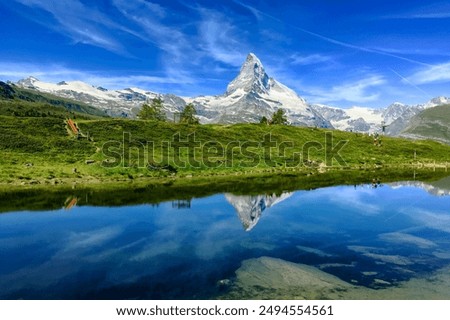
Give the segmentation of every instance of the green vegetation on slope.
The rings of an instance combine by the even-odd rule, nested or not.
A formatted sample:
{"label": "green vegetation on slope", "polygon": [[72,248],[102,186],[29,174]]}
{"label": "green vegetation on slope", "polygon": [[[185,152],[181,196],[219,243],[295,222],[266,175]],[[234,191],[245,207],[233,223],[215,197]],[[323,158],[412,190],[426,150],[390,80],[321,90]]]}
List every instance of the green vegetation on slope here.
{"label": "green vegetation on slope", "polygon": [[54,184],[66,181],[78,181],[82,183],[133,180],[139,178],[185,177],[203,175],[255,174],[281,172],[300,172],[311,173],[327,170],[331,167],[366,169],[378,167],[395,167],[437,162],[443,164],[450,160],[450,147],[436,142],[428,141],[414,141],[383,137],[381,146],[375,146],[372,137],[363,134],[335,131],[330,132],[320,129],[273,125],[269,126],[257,124],[217,125],[207,125],[195,126],[184,124],[138,120],[114,119],[83,120],[81,115],[76,122],[83,133],[89,133],[92,141],[71,136],[61,116],[52,115],[45,117],[33,116],[23,117],[0,116],[0,149],[2,156],[0,160],[0,179],[1,183],[44,184]]}
{"label": "green vegetation on slope", "polygon": [[[431,141],[413,141],[383,137],[380,144],[374,145],[372,137],[362,134],[278,125],[269,126],[261,124],[213,125],[193,125],[147,120],[133,120],[104,118],[102,111],[72,101],[19,88],[0,82],[0,149],[2,156],[0,160],[0,184],[58,184],[62,182],[75,182],[87,183],[105,181],[127,181],[142,178],[164,178],[242,174],[270,174],[282,172],[311,173],[327,171],[331,168],[349,168],[364,169],[397,167],[435,163],[446,164],[450,159],[450,147]],[[64,121],[69,117],[75,119],[82,133],[91,137],[87,139],[72,135]]]}
{"label": "green vegetation on slope", "polygon": [[410,122],[410,125],[404,130],[403,134],[407,136],[411,136],[424,139],[432,139],[444,142],[450,144],[450,105],[444,105],[424,110],[413,118]]}
{"label": "green vegetation on slope", "polygon": [[[413,141],[402,139],[383,137],[381,146],[375,146],[372,137],[363,134],[288,126],[267,126],[258,124],[214,125],[191,126],[180,124],[113,119],[106,121],[86,121],[78,123],[83,130],[91,132],[96,136],[96,141],[101,145],[107,142],[123,142],[125,133],[125,144],[128,140],[132,156],[124,160],[126,166],[139,165],[143,157],[147,156],[147,161],[166,161],[171,164],[175,156],[174,149],[179,148],[181,162],[186,162],[186,170],[196,170],[195,166],[189,164],[189,159],[199,160],[199,169],[206,170],[211,167],[222,168],[233,167],[251,168],[281,166],[294,167],[306,165],[314,166],[323,165],[346,166],[383,165],[412,163],[415,157],[423,162],[437,161],[441,162],[450,161],[450,148],[437,142],[427,141]],[[167,160],[162,159],[165,151],[168,155]],[[152,144],[156,151],[153,155],[151,151]],[[345,163],[339,163],[340,156]],[[148,149],[142,146],[148,144]]]}
{"label": "green vegetation on slope", "polygon": [[64,116],[68,116],[67,111],[71,116],[82,115],[87,115],[99,117],[106,117],[105,112],[96,108],[83,103],[49,94],[21,88],[17,86],[4,83],[0,81],[0,114],[4,115],[19,116],[30,116],[34,117],[59,116],[66,112]]}
{"label": "green vegetation on slope", "polygon": [[64,119],[68,118],[79,119],[97,119],[101,117],[85,113],[81,111],[72,111],[63,107],[54,106],[47,103],[33,102],[26,101],[22,100],[0,100],[0,115],[4,116],[19,117],[32,117],[53,118]]}

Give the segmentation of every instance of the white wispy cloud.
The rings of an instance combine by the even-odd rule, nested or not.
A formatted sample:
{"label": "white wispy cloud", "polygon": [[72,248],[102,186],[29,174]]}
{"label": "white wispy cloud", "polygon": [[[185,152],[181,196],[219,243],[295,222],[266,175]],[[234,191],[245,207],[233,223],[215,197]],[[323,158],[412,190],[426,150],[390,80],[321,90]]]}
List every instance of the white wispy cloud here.
{"label": "white wispy cloud", "polygon": [[368,53],[390,57],[401,60],[409,62],[415,64],[424,65],[428,65],[418,60],[412,59],[388,52],[376,49],[370,47],[353,44],[348,42],[335,39],[306,29],[280,19],[269,14],[265,12],[259,10],[251,6],[235,0],[233,0],[237,3],[251,11],[260,21],[264,18],[268,18],[273,21],[277,21],[278,23],[282,24],[318,39],[323,41],[329,43],[342,47]]}
{"label": "white wispy cloud", "polygon": [[412,46],[410,45],[407,47],[402,48],[382,47],[373,47],[373,49],[380,51],[382,51],[398,55],[403,55],[426,56],[443,56],[447,57],[450,56],[450,53],[445,50],[441,48],[436,48],[435,46],[426,48],[420,48],[416,46]]}
{"label": "white wispy cloud", "polygon": [[[172,13],[172,16],[177,16],[177,23],[168,23],[164,19],[167,15],[168,9],[149,1],[139,0],[135,1],[119,0],[113,0],[113,4],[130,23],[136,25],[132,29],[145,41],[150,42],[165,53],[161,58],[167,69],[171,68],[177,72],[184,71],[188,74],[187,69],[195,66],[199,69],[203,69],[205,60],[211,59],[232,67],[240,66],[248,52],[245,41],[242,36],[243,31],[238,28],[233,18],[215,10],[198,5],[185,6],[189,12],[181,13],[182,12]],[[196,28],[196,32],[192,32],[192,27]],[[186,21],[185,25],[178,21]],[[190,15],[196,16],[194,20]],[[154,13],[149,15],[148,11]]]}
{"label": "white wispy cloud", "polygon": [[381,234],[378,237],[383,241],[397,245],[414,245],[420,248],[430,248],[438,245],[432,241],[425,238],[420,237],[405,233],[401,232],[394,232]]}
{"label": "white wispy cloud", "polygon": [[333,59],[331,59],[331,57],[319,54],[304,55],[300,55],[296,53],[290,56],[292,62],[290,62],[294,65],[307,65],[323,63],[328,62]]}
{"label": "white wispy cloud", "polygon": [[447,212],[442,212],[444,211],[439,212],[433,211],[427,209],[419,208],[403,208],[402,213],[409,216],[413,219],[420,222],[421,225],[437,230],[444,231],[442,232],[450,233],[450,217]]}
{"label": "white wispy cloud", "polygon": [[381,18],[385,19],[445,19],[450,18],[450,6],[448,2],[441,2],[435,3],[427,4],[418,8],[413,9],[402,13],[386,15]]}
{"label": "white wispy cloud", "polygon": [[139,35],[140,39],[146,42],[152,43],[161,50],[163,51],[166,56],[164,60],[168,63],[178,63],[184,60],[184,57],[189,56],[192,58],[192,45],[188,40],[186,35],[174,26],[168,26],[161,21],[165,16],[165,9],[159,5],[154,4],[150,2],[141,0],[134,1],[120,0],[114,0],[113,4],[119,11],[130,23],[134,24],[135,33]]}
{"label": "white wispy cloud", "polygon": [[450,18],[450,12],[439,12],[421,13],[417,12],[419,13],[408,13],[404,14],[392,15],[385,16],[382,18],[387,19],[445,19]]}
{"label": "white wispy cloud", "polygon": [[341,207],[346,209],[346,211],[354,210],[355,213],[363,215],[375,215],[381,213],[381,207],[377,200],[375,190],[371,189],[357,189],[356,192],[353,188],[345,187],[339,187],[339,192],[336,192],[335,188],[326,188],[318,190],[313,193],[304,193],[301,198],[307,201],[311,201],[325,203],[328,201]]}
{"label": "white wispy cloud", "polygon": [[390,69],[391,71],[400,78],[403,82],[407,84],[424,94],[426,95],[424,96],[430,96],[430,94],[416,85],[408,79],[403,76],[399,73],[391,68]]}
{"label": "white wispy cloud", "polygon": [[140,0],[134,2],[139,2],[141,3],[153,13],[157,15],[159,18],[163,18],[167,16],[167,10],[159,4],[148,1],[144,1]]}
{"label": "white wispy cloud", "polygon": [[199,31],[199,39],[201,43],[201,48],[204,52],[204,54],[213,58],[217,61],[236,67],[241,65],[246,55],[249,51],[245,43],[238,35],[240,32],[231,21],[219,12],[203,8],[200,8],[199,11],[202,15],[202,19],[198,25]]}
{"label": "white wispy cloud", "polygon": [[445,63],[439,64],[427,67],[415,73],[409,77],[407,77],[408,80],[416,84],[423,84],[439,82],[450,82],[450,62]]}
{"label": "white wispy cloud", "polygon": [[278,43],[288,44],[292,42],[292,39],[288,37],[285,33],[281,33],[271,29],[263,28],[263,29],[259,31],[259,33],[264,40],[272,42],[274,41]]}
{"label": "white wispy cloud", "polygon": [[100,47],[113,52],[127,55],[126,51],[120,42],[107,31],[113,29],[133,33],[121,25],[113,21],[108,17],[93,7],[88,7],[78,0],[62,0],[56,1],[34,0],[14,0],[31,8],[36,8],[45,11],[53,16],[54,21],[50,20],[34,19],[34,21],[63,35],[68,37],[76,43],[82,43]]}
{"label": "white wispy cloud", "polygon": [[33,76],[43,81],[55,83],[65,80],[65,81],[80,80],[93,85],[105,87],[109,89],[122,89],[126,87],[140,87],[155,90],[152,85],[178,84],[182,85],[195,83],[195,79],[186,76],[181,73],[172,72],[171,75],[160,76],[138,75],[130,75],[120,76],[112,74],[108,74],[103,71],[86,71],[74,69],[59,65],[30,64],[24,63],[20,63],[0,62],[0,79],[7,80],[16,81],[29,76]]}
{"label": "white wispy cloud", "polygon": [[[122,81],[120,87],[144,83],[170,83],[184,85],[201,82],[207,73],[218,68],[235,69],[242,64],[249,49],[246,45],[247,42],[233,15],[229,15],[197,4],[186,6],[186,10],[171,10],[162,3],[158,4],[150,1],[140,0],[133,1],[123,0],[112,0],[111,5],[116,14],[113,21],[106,13],[102,13],[95,5],[88,4],[80,0],[62,0],[54,2],[42,0],[13,0],[29,8],[43,13],[52,19],[43,19],[43,15],[28,15],[27,18],[67,37],[75,43],[81,43],[99,47],[118,54],[130,57],[145,57],[145,50],[153,50],[151,46],[158,48],[156,55],[160,69],[156,75],[121,76],[107,75],[93,71],[85,72],[52,65],[49,69],[39,68],[37,64],[33,66],[13,66],[18,68],[7,68],[0,70],[0,74],[7,80],[16,80],[32,75],[47,81],[76,79],[91,83],[103,81],[102,85],[117,88],[117,82]],[[125,33],[142,43],[143,51],[137,53],[135,47],[127,46],[127,40],[120,36]],[[197,76],[202,73],[202,80]]]}
{"label": "white wispy cloud", "polygon": [[116,238],[122,232],[121,228],[117,227],[106,227],[102,229],[97,229],[93,231],[82,232],[78,233],[73,233],[69,235],[67,246],[64,248],[63,252],[78,250],[92,249],[93,247],[102,246],[109,241]]}
{"label": "white wispy cloud", "polygon": [[248,51],[245,45],[246,41],[241,37],[243,31],[238,29],[234,18],[217,11],[195,4],[191,5],[185,4],[186,10],[173,12],[162,5],[155,7],[152,2],[140,0],[135,1],[121,0],[113,0],[113,4],[126,20],[130,28],[140,35],[141,40],[152,44],[161,51],[158,57],[167,78],[184,80],[185,84],[205,81],[206,77],[215,77],[210,73],[215,70],[228,71],[234,69],[242,64]]}
{"label": "white wispy cloud", "polygon": [[437,12],[435,13],[420,13],[409,16],[412,18],[429,19],[439,19],[450,18],[450,12]]}
{"label": "white wispy cloud", "polygon": [[369,90],[383,85],[387,82],[384,77],[379,75],[371,75],[371,76],[351,82],[348,82],[340,85],[334,86],[329,89],[317,88],[304,88],[304,90],[316,100],[327,102],[347,101],[361,103],[373,102],[379,99],[380,93],[368,93]]}
{"label": "white wispy cloud", "polygon": [[124,33],[132,36],[147,44],[153,44],[164,52],[164,60],[167,64],[178,63],[186,56],[192,61],[193,56],[192,44],[183,33],[174,25],[168,26],[161,21],[169,14],[167,10],[162,5],[148,1],[140,0],[133,1],[113,0],[112,4],[121,14],[116,15],[113,20],[94,6],[85,4],[79,0],[61,0],[52,2],[44,0],[13,0],[31,8],[43,10],[54,17],[54,22],[38,18],[32,19],[36,22],[71,39],[75,43],[82,43],[100,47],[115,53],[126,56],[133,56],[127,49],[123,39],[120,35]]}

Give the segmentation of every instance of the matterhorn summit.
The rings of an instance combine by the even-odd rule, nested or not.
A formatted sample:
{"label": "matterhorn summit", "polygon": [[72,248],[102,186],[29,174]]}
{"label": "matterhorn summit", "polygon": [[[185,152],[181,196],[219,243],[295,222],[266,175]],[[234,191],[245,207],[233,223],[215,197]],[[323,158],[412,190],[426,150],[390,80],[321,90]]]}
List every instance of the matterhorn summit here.
{"label": "matterhorn summit", "polygon": [[191,101],[205,118],[209,118],[204,122],[219,123],[227,123],[258,122],[264,116],[270,118],[274,112],[281,108],[285,110],[289,122],[294,125],[322,127],[331,127],[330,123],[309,106],[304,99],[299,96],[291,89],[272,78],[267,74],[263,65],[255,54],[249,53],[239,72],[238,76],[230,82],[225,93],[219,96],[210,96],[194,98]]}
{"label": "matterhorn summit", "polygon": [[385,108],[370,108],[359,106],[354,106],[346,109],[320,104],[309,104],[293,90],[269,75],[266,71],[260,59],[253,53],[249,53],[243,62],[238,74],[229,74],[231,81],[222,95],[191,97],[182,97],[167,93],[160,93],[138,88],[112,89],[106,89],[99,83],[94,85],[79,81],[72,81],[61,79],[56,83],[48,83],[34,77],[30,77],[18,81],[15,85],[26,89],[47,93],[85,103],[103,110],[107,114],[114,117],[135,118],[143,104],[158,97],[163,100],[163,109],[169,119],[175,119],[188,103],[192,103],[197,111],[197,115],[201,123],[219,123],[224,124],[247,123],[259,123],[262,117],[271,118],[274,112],[280,109],[284,109],[289,124],[297,126],[332,128],[339,130],[372,133],[384,131],[387,135],[398,136],[407,128],[414,117],[426,109],[442,105],[450,104],[450,98],[442,96],[432,99],[426,103],[414,105],[407,105],[397,102]]}
{"label": "matterhorn summit", "polygon": [[250,53],[241,68],[239,75],[228,85],[226,95],[232,94],[239,90],[242,90],[248,93],[253,92],[260,94],[268,94],[270,88],[269,81],[270,79],[268,75],[267,75],[263,66],[259,59],[252,53]]}

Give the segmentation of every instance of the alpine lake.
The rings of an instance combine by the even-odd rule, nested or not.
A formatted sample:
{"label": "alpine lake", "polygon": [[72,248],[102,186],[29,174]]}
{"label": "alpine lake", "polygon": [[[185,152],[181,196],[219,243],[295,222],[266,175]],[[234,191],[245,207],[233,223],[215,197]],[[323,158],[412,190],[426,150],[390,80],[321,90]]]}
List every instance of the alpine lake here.
{"label": "alpine lake", "polygon": [[0,192],[0,299],[450,299],[450,172],[412,169],[398,172],[369,171],[315,175],[284,175],[212,180],[120,185],[97,188],[70,186],[49,188],[7,189]]}

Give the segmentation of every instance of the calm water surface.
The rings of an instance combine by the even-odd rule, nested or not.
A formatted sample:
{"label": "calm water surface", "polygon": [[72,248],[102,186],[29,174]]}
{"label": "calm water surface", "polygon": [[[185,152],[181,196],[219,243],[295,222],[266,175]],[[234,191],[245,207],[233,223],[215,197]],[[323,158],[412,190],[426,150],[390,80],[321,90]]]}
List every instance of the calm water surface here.
{"label": "calm water surface", "polygon": [[331,187],[308,191],[287,192],[280,194],[245,195],[219,194],[197,199],[164,202],[157,205],[139,205],[115,207],[76,206],[77,199],[67,199],[66,208],[50,211],[4,213],[0,215],[0,299],[188,299],[213,298],[225,293],[229,289],[219,283],[233,283],[235,272],[244,260],[266,256],[314,266],[347,282],[375,289],[397,285],[414,277],[418,278],[450,265],[450,191],[421,183],[397,183]]}

